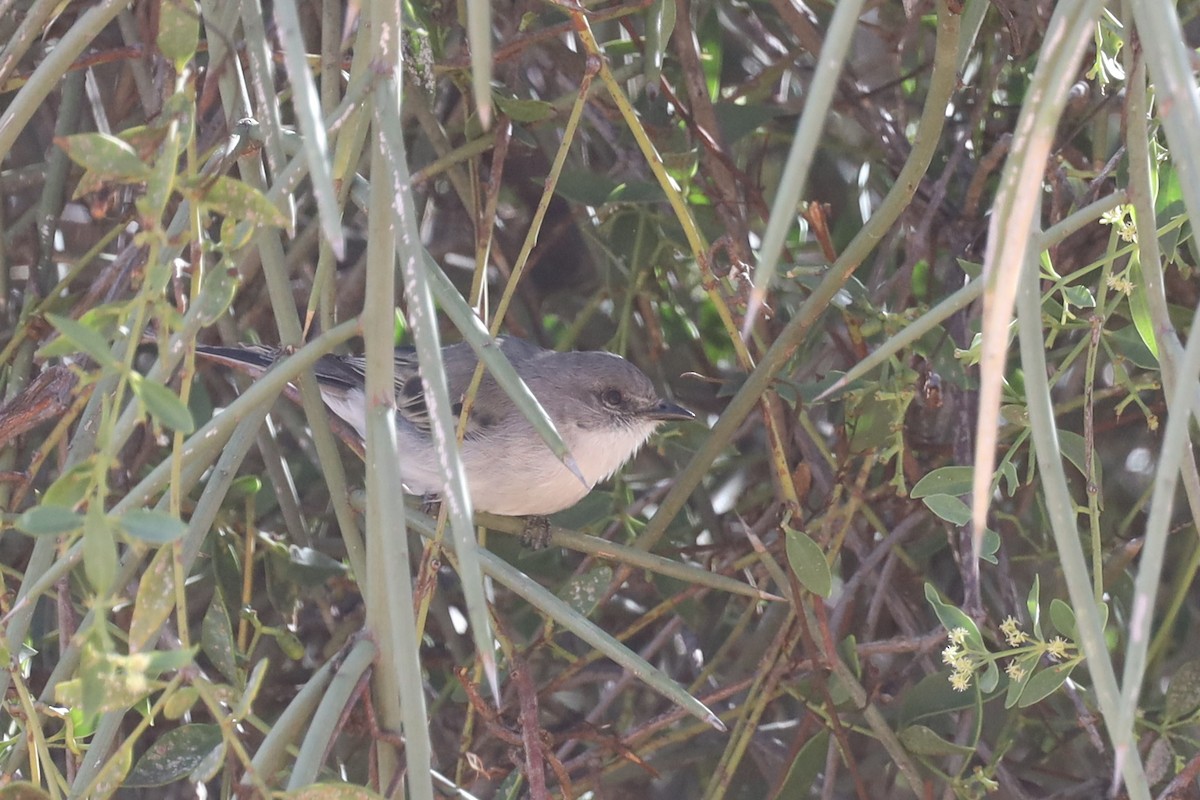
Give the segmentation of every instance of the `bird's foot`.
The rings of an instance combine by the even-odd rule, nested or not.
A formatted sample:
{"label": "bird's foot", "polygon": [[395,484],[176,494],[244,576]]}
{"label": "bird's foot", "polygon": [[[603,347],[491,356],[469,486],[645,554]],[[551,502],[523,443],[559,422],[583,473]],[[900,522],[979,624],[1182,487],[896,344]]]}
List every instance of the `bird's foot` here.
{"label": "bird's foot", "polygon": [[551,526],[547,517],[538,515],[525,517],[525,525],[521,535],[522,544],[530,549],[537,550],[543,549],[549,545],[551,540]]}

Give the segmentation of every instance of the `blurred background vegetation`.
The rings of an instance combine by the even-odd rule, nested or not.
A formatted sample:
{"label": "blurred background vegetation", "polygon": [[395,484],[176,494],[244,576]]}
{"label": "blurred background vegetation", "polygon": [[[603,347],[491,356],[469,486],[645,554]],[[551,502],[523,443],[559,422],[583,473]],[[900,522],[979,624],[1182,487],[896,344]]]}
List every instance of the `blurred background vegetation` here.
{"label": "blurred background vegetation", "polygon": [[[1200,212],[1198,4],[1165,2],[672,0],[350,3],[333,0],[0,0],[0,490],[1,650],[0,797],[410,796],[623,798],[998,797],[1197,797],[1200,658],[1195,642],[1200,482],[1188,445],[1200,349],[1193,343],[1197,255],[1190,219]],[[632,359],[699,420],[664,428],[619,476],[555,519],[553,546],[535,553],[519,546],[520,521],[451,519],[401,498],[331,435],[318,403],[275,400],[322,353],[481,338],[483,325],[559,349],[607,349]],[[252,383],[196,361],[195,342],[309,345]],[[971,521],[977,431],[983,441],[976,498],[992,502],[986,530]]]}

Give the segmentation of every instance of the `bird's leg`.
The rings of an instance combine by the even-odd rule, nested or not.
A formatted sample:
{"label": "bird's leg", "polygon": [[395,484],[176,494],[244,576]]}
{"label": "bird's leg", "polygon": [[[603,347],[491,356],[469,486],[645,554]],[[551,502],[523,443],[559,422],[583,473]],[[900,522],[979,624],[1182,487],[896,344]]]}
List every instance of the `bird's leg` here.
{"label": "bird's leg", "polygon": [[524,517],[525,524],[521,536],[522,544],[530,549],[537,550],[543,549],[550,544],[551,536],[551,526],[547,517],[539,515]]}

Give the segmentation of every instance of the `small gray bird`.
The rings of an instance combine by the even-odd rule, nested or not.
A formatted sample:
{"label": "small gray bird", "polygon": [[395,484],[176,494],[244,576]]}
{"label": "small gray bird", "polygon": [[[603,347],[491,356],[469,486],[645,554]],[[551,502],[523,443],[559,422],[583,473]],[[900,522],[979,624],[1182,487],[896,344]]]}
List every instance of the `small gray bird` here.
{"label": "small gray bird", "polygon": [[[507,516],[543,516],[571,507],[631,458],[662,421],[695,419],[692,412],[659,396],[650,380],[640,369],[620,356],[605,352],[552,352],[513,336],[497,339],[501,350],[549,415],[583,475],[583,482],[557,458],[491,375],[485,372],[469,414],[465,436],[460,448],[474,509]],[[410,347],[395,349],[397,428],[403,485],[412,494],[426,495],[440,491],[443,483],[430,434],[430,424],[415,353]],[[364,361],[361,357],[328,355],[318,360],[314,368],[323,400],[331,411],[355,429],[360,439],[365,437]],[[263,374],[281,355],[278,349],[254,345],[237,347],[197,346],[198,354],[255,375]],[[462,400],[478,361],[467,343],[444,346],[442,353],[454,413],[460,413]]]}

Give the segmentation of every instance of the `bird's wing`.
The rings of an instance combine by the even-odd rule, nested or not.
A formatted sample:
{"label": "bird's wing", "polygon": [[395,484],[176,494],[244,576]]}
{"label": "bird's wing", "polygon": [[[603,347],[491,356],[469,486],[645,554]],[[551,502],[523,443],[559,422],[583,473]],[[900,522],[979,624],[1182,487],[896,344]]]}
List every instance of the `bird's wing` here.
{"label": "bird's wing", "polygon": [[[336,413],[361,429],[360,410],[365,382],[365,360],[360,356],[325,355],[314,364],[314,372],[330,406]],[[398,346],[395,350],[395,394],[398,414],[403,421],[426,435],[430,430],[429,414],[414,348]],[[261,375],[283,355],[282,349],[258,345],[198,346],[198,352],[210,359],[239,369],[253,376]],[[477,393],[466,431],[468,439],[484,435],[490,427],[513,412],[513,402],[485,371],[481,391]],[[442,355],[453,413],[460,413],[462,400],[471,382],[478,360],[470,346],[464,342],[443,347]],[[514,366],[546,356],[551,352],[518,337],[507,336],[496,339],[501,351]]]}
{"label": "bird's wing", "polygon": [[213,361],[230,366],[254,377],[260,376],[272,366],[279,356],[280,349],[261,345],[219,346],[197,345],[196,349],[198,354]]}
{"label": "bird's wing", "polygon": [[[425,403],[415,352],[412,347],[397,347],[394,351],[394,376],[395,396],[399,416],[423,432],[429,432],[428,413]],[[365,388],[365,358],[356,355],[336,356],[331,355],[320,358],[314,366],[316,377],[325,389],[343,396],[352,392],[361,395]]]}
{"label": "bird's wing", "polygon": [[[485,371],[480,387],[474,398],[465,433],[466,438],[473,439],[486,436],[500,421],[515,413],[515,407],[509,397],[495,382],[491,375]],[[452,402],[452,413],[461,414],[462,401],[468,389],[479,360],[469,344],[460,342],[443,348],[442,353],[449,395]],[[429,428],[428,412],[419,389],[419,382],[407,387],[398,393],[397,402],[402,414],[411,422],[427,432]],[[518,337],[504,336],[496,340],[503,355],[519,370],[522,364],[543,356],[551,352]],[[403,397],[411,392],[412,397]]]}
{"label": "bird's wing", "polygon": [[[452,412],[456,416],[461,413],[462,400],[471,382],[478,360],[470,346],[464,342],[446,346],[442,350],[442,360]],[[414,355],[411,361],[410,373],[404,381],[400,380],[400,365],[397,363],[397,406],[400,417],[425,433],[430,432],[430,419],[416,360]],[[474,409],[468,420],[467,436],[473,436]]]}

